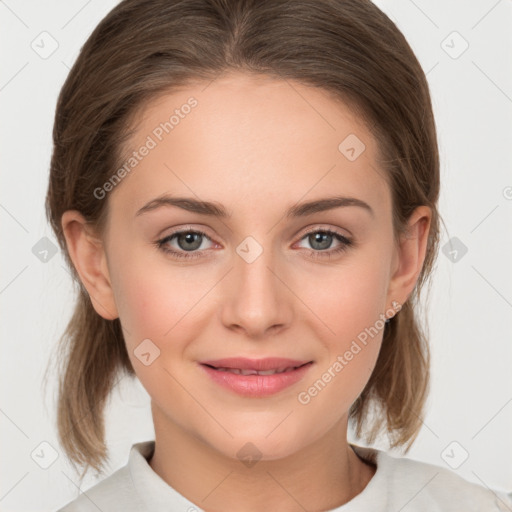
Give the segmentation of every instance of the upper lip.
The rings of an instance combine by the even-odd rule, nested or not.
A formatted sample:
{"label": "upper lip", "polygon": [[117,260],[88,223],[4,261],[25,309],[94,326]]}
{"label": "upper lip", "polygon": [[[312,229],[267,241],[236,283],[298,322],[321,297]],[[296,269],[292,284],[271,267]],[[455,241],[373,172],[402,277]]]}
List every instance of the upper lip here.
{"label": "upper lip", "polygon": [[222,359],[201,361],[200,363],[218,368],[225,368],[253,370],[259,371],[272,370],[282,370],[291,367],[299,367],[312,361],[304,360],[297,360],[285,358],[274,357],[259,359],[254,359],[239,357],[227,358]]}

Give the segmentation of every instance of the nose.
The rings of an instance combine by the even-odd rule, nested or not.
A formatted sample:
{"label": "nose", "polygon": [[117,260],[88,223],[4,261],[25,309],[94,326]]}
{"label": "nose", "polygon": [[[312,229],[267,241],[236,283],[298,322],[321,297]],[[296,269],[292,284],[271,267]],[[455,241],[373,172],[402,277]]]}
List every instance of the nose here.
{"label": "nose", "polygon": [[[292,293],[281,265],[279,265],[271,250],[264,249],[256,259],[247,258],[243,251],[243,243],[240,253],[235,253],[233,268],[225,282],[224,300],[221,306],[221,318],[224,325],[229,329],[242,331],[245,336],[253,338],[263,338],[270,334],[275,334],[289,325],[293,314]],[[249,249],[255,250],[254,244]]]}

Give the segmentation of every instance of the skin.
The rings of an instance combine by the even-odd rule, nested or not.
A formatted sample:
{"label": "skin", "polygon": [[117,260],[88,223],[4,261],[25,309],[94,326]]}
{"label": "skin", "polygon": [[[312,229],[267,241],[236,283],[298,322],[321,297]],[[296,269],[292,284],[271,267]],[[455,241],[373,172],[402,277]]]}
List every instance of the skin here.
{"label": "skin", "polygon": [[[133,151],[141,146],[152,131],[192,95],[199,103],[108,195],[109,219],[103,238],[86,228],[81,213],[70,209],[61,218],[70,254],[95,308],[103,318],[121,320],[129,356],[138,377],[150,396],[157,443],[149,466],[170,485],[204,510],[260,511],[268,507],[285,512],[327,510],[342,505],[362,492],[375,473],[375,466],[361,460],[347,444],[347,412],[370,378],[382,343],[382,329],[306,406],[298,401],[299,392],[307,390],[347,350],[360,332],[371,326],[396,303],[403,304],[412,292],[423,264],[431,215],[430,209],[422,205],[410,216],[409,235],[394,245],[391,217],[391,194],[378,163],[377,144],[363,122],[348,107],[320,90],[292,82],[232,73],[209,83],[198,83],[154,100],[144,108],[129,146]],[[271,356],[315,361],[304,380],[270,397],[243,397],[218,386],[198,367],[198,361],[233,356],[260,358]],[[163,193],[222,203],[233,216],[228,219],[209,217],[168,205],[136,217],[136,210]],[[204,230],[198,259],[176,259],[156,248],[155,242],[177,230]],[[348,206],[293,219],[283,217],[287,208],[299,202],[328,197],[343,195],[363,200],[373,208],[374,217],[360,207]],[[307,228],[331,229],[355,242],[342,253],[315,259],[309,253],[331,251],[342,244],[334,236],[322,245],[304,233]],[[337,148],[349,134],[355,134],[367,147],[355,161],[349,161]],[[141,341],[148,338],[160,349],[160,356],[146,367],[133,353]],[[235,250],[247,236],[252,236],[264,251],[249,264]],[[238,459],[237,452],[249,441],[261,452],[261,459],[249,468]],[[186,254],[187,242],[176,237],[166,246]]]}

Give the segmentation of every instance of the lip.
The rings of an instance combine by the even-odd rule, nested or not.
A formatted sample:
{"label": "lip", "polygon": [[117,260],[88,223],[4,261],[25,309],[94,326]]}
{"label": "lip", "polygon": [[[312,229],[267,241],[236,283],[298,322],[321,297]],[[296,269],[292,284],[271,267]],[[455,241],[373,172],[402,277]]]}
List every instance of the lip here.
{"label": "lip", "polygon": [[[313,364],[313,361],[303,361],[280,358],[269,358],[256,360],[244,358],[228,358],[201,362],[199,365],[214,382],[240,395],[250,397],[263,397],[275,394],[291,386],[301,380]],[[292,367],[298,367],[292,370],[270,375],[243,375],[215,369],[212,367],[262,371]]]}

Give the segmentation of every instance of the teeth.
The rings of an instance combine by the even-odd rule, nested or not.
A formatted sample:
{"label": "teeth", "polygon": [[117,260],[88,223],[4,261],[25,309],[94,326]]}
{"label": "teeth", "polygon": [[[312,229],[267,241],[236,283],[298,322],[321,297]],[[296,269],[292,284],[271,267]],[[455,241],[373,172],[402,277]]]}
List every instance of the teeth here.
{"label": "teeth", "polygon": [[241,370],[236,369],[237,372],[242,375],[254,375],[259,373],[255,370],[247,369],[239,369]]}
{"label": "teeth", "polygon": [[282,371],[272,370],[266,370],[264,371],[258,371],[257,373],[260,375],[272,375],[276,373],[282,373]]}
{"label": "teeth", "polygon": [[281,373],[293,370],[297,367],[288,367],[281,370],[277,370],[273,369],[270,370],[258,371],[251,369],[244,369],[224,368],[215,368],[219,371],[223,371],[245,376],[252,375],[259,375],[264,376],[273,375],[277,373]]}

